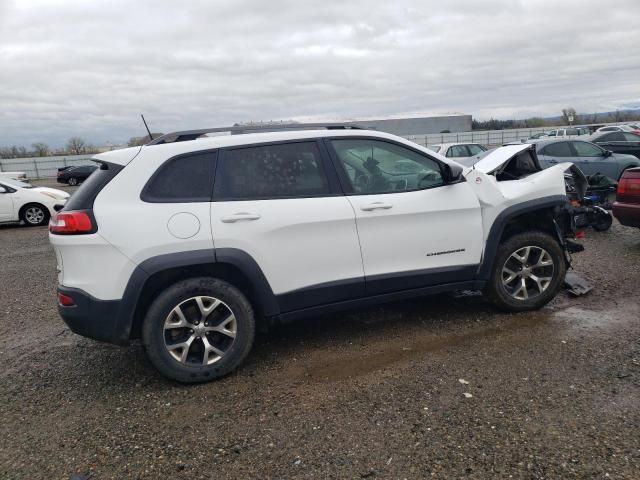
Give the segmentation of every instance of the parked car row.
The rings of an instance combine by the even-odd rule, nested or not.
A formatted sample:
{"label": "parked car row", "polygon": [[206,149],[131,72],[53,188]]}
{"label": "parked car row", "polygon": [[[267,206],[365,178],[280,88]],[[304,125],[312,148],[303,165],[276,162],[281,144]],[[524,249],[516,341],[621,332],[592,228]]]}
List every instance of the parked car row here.
{"label": "parked car row", "polygon": [[[573,162],[587,175],[600,174],[617,181],[625,170],[633,167],[640,166],[640,136],[630,132],[614,131],[601,131],[588,136],[577,138],[562,136],[560,138],[546,137],[525,142],[536,145],[536,153],[543,168],[564,162]],[[448,143],[427,146],[432,150],[465,166],[472,166],[482,157],[487,148],[477,143]]]}
{"label": "parked car row", "polygon": [[578,137],[594,133],[605,132],[625,132],[639,134],[640,136],[640,126],[636,124],[628,124],[624,125],[609,125],[600,127],[594,130],[586,127],[572,127],[560,128],[542,132],[530,136],[527,140],[537,140],[551,137],[556,138],[560,137],[565,138],[572,137]]}

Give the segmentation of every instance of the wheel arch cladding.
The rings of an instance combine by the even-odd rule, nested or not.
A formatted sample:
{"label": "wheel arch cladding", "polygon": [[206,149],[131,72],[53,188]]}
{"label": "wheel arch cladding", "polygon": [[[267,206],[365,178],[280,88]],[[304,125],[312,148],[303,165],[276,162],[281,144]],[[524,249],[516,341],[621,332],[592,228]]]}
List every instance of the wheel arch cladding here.
{"label": "wheel arch cladding", "polygon": [[[497,216],[490,229],[485,246],[485,252],[476,277],[480,280],[488,280],[490,276],[498,248],[504,237],[526,229],[546,231],[556,237],[557,235],[553,222],[553,209],[558,206],[566,205],[567,199],[564,195],[556,195],[539,199],[535,199],[508,207]],[[540,222],[540,215],[550,215],[549,222]]]}
{"label": "wheel arch cladding", "polygon": [[214,250],[201,250],[181,252],[153,257],[141,263],[131,276],[123,297],[123,314],[119,320],[123,323],[118,327],[127,332],[128,338],[139,338],[144,317],[147,310],[159,293],[170,285],[189,278],[204,276],[214,277],[228,282],[240,290],[247,298],[259,316],[270,317],[279,314],[276,298],[261,269],[249,254],[239,249],[223,248]]}

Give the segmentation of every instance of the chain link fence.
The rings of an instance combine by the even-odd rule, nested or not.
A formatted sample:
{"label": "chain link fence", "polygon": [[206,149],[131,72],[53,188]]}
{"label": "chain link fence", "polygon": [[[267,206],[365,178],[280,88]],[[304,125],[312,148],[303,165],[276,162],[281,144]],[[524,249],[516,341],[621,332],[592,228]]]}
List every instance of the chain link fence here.
{"label": "chain link fence", "polygon": [[467,143],[478,143],[490,147],[498,146],[511,142],[519,142],[527,139],[533,135],[552,129],[549,127],[545,128],[518,129],[508,130],[474,131],[469,132],[451,133],[416,135],[406,136],[407,139],[424,146],[437,144],[462,142]]}
{"label": "chain link fence", "polygon": [[5,172],[13,171],[23,172],[31,179],[40,179],[56,177],[58,168],[62,167],[86,165],[91,164],[92,155],[79,155],[75,156],[64,156],[42,157],[23,158],[7,159],[0,159],[0,173]]}

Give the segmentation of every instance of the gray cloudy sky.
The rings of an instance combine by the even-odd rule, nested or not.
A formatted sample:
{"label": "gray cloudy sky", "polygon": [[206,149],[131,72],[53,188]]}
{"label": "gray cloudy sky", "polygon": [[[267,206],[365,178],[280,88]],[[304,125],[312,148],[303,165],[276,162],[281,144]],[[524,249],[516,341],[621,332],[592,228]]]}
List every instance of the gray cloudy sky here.
{"label": "gray cloudy sky", "polygon": [[0,145],[46,142],[58,146],[75,134],[97,144],[125,142],[131,136],[144,134],[138,115],[143,111],[154,131],[226,125],[238,121],[281,119],[338,120],[408,114],[468,113],[479,119],[556,115],[569,104],[582,113],[640,106],[640,0],[561,0],[311,1],[289,0],[129,1],[0,0]]}

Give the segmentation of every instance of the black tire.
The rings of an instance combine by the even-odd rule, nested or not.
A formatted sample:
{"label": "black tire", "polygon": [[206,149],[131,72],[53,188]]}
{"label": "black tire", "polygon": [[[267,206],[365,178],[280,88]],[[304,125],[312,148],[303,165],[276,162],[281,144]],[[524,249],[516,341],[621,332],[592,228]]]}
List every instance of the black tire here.
{"label": "black tire", "polygon": [[[162,292],[151,305],[146,314],[142,329],[142,341],[149,359],[163,376],[184,383],[200,383],[219,378],[231,372],[239,366],[248,354],[253,344],[255,333],[255,318],[251,304],[237,288],[226,282],[208,277],[201,277],[184,280],[173,285]],[[197,297],[212,297],[222,302],[223,315],[228,315],[228,309],[234,317],[235,336],[216,362],[206,365],[194,362],[208,358],[207,352],[198,354],[198,348],[203,349],[205,336],[208,344],[214,345],[216,332],[208,332],[194,339],[190,337],[200,334],[197,329],[205,326],[204,321],[197,327],[197,319],[188,324],[190,328],[175,327],[171,330],[165,329],[165,323],[178,306],[186,319],[188,308],[195,308],[190,303]],[[168,343],[174,346],[191,339],[186,355],[193,355],[193,361],[176,359],[169,351]],[[229,341],[224,335],[220,334],[218,340]],[[202,311],[193,310],[196,318]],[[182,336],[174,341],[173,334]],[[210,319],[203,314],[202,320]],[[218,309],[208,314],[213,316]],[[222,318],[220,325],[225,322]]]}
{"label": "black tire", "polygon": [[78,185],[79,182],[77,178],[75,177],[71,177],[68,179],[68,183],[70,186],[74,186]]}
{"label": "black tire", "polygon": [[[504,311],[515,312],[534,310],[541,308],[554,298],[562,286],[566,272],[566,262],[563,250],[557,240],[549,234],[538,231],[530,231],[514,235],[499,245],[490,279],[485,289],[485,293],[488,298],[495,306]],[[515,273],[516,269],[511,267],[518,264],[512,255],[522,251],[528,246],[533,247],[530,255],[542,254],[545,250],[553,263],[552,270],[548,266],[542,267],[535,267],[530,271],[538,278],[551,278],[541,292],[540,284],[528,277],[528,268],[516,273],[521,274],[505,286],[502,280],[508,280],[512,276],[503,272],[503,268],[508,268]],[[527,298],[516,298],[514,295],[521,286],[523,272],[525,276],[525,289],[520,295]],[[542,257],[531,259],[535,266]]]}
{"label": "black tire", "polygon": [[612,215],[608,212],[598,212],[596,217],[596,221],[591,225],[595,231],[602,232],[609,230],[612,225],[613,220],[612,219]]}
{"label": "black tire", "polygon": [[20,219],[28,226],[41,226],[45,225],[49,222],[50,214],[48,209],[44,206],[40,204],[36,203],[30,203],[22,207],[20,211]]}

